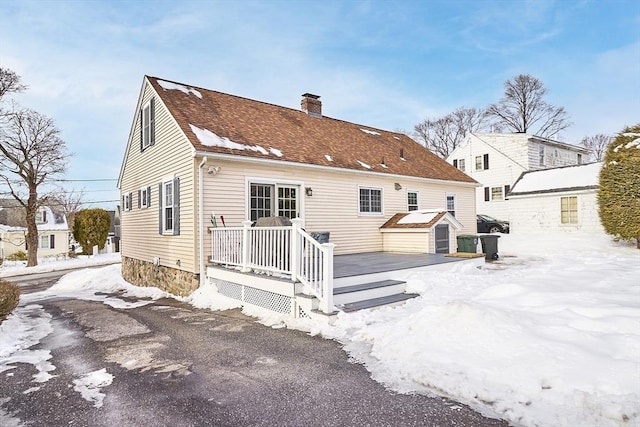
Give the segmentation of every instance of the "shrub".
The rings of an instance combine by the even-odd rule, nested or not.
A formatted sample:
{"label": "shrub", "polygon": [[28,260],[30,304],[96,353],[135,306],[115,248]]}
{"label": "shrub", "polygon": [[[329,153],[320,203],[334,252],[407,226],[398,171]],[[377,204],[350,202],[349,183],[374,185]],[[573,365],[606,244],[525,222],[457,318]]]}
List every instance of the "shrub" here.
{"label": "shrub", "polygon": [[20,292],[19,287],[15,285],[0,279],[0,323],[5,320],[8,315],[16,308],[19,302]]}
{"label": "shrub", "polygon": [[94,246],[97,245],[99,249],[103,249],[106,243],[111,223],[111,219],[107,211],[103,209],[85,209],[76,213],[74,221],[73,234],[75,240],[82,246],[84,254],[90,254]]}
{"label": "shrub", "polygon": [[7,260],[12,261],[27,261],[28,257],[26,253],[23,251],[18,251],[6,257]]}
{"label": "shrub", "polygon": [[635,239],[638,249],[640,249],[640,202],[640,123],[634,126],[625,128],[608,147],[605,156],[604,165],[600,173],[598,197],[600,217],[606,232],[619,238],[627,240]]}

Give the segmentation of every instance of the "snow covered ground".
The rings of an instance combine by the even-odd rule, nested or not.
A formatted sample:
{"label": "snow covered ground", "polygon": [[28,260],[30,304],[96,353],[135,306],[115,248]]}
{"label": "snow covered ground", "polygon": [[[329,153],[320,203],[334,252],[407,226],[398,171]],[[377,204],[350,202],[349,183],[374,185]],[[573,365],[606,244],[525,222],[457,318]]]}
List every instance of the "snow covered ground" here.
{"label": "snow covered ground", "polygon": [[[605,236],[566,234],[532,236],[502,235],[499,241],[501,260],[478,268],[461,264],[447,272],[410,274],[406,278],[409,291],[421,294],[404,305],[340,315],[334,326],[281,317],[255,309],[244,311],[275,327],[295,327],[338,340],[353,358],[365,364],[374,379],[399,392],[437,393],[465,403],[486,414],[507,419],[516,426],[640,426],[640,251],[623,243],[615,243]],[[125,302],[116,296],[95,295],[96,292],[114,292],[154,299],[167,295],[160,291],[132,286],[121,279],[118,265],[68,275],[47,292],[103,301],[115,307],[131,308],[149,301]],[[33,319],[24,314],[37,309],[36,300],[47,295],[26,294],[17,312],[0,326],[0,372],[11,368],[17,354],[24,353],[48,331],[46,313]],[[212,302],[213,289],[204,287],[185,300],[198,307],[223,309],[236,303],[221,297]],[[53,370],[45,358],[42,362],[41,380]],[[103,386],[113,379],[99,376],[99,386]],[[31,354],[34,365],[38,358]]]}

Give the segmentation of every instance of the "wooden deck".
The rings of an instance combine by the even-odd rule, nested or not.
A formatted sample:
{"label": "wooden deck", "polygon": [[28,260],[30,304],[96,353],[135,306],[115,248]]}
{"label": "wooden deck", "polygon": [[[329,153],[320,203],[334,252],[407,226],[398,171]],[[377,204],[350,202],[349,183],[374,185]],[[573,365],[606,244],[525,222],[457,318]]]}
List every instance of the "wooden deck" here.
{"label": "wooden deck", "polygon": [[334,277],[335,279],[348,277],[418,268],[462,261],[464,258],[448,257],[443,254],[396,253],[384,252],[371,252],[369,253],[361,253],[341,255],[334,255]]}

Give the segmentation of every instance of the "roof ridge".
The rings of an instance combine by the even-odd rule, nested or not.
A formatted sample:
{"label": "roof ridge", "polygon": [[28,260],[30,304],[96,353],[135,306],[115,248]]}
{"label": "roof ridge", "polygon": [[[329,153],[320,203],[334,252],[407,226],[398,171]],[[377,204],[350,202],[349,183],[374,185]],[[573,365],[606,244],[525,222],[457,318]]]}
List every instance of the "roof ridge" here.
{"label": "roof ridge", "polygon": [[[145,75],[146,78],[152,78],[158,81],[166,81],[166,82],[180,85],[196,89],[219,94],[262,104],[285,109],[307,116],[309,115],[300,109],[281,105],[270,102],[255,99],[220,91],[218,90],[206,88],[201,86],[197,86],[177,81],[155,76]],[[415,142],[411,137],[403,133],[388,130],[372,126],[349,121],[328,116],[322,114],[321,119],[328,119],[363,127],[369,129],[388,133],[396,135],[402,135],[410,139]]]}

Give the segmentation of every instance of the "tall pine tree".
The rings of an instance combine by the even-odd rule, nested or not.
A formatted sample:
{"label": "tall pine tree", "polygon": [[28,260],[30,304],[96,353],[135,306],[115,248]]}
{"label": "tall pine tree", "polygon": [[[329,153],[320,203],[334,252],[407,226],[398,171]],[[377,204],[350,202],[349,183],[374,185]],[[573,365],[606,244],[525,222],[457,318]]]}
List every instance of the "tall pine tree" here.
{"label": "tall pine tree", "polygon": [[598,199],[601,221],[607,233],[623,239],[635,239],[638,249],[640,249],[640,123],[634,126],[625,128],[609,145],[604,160],[604,165],[600,174],[599,184]]}

